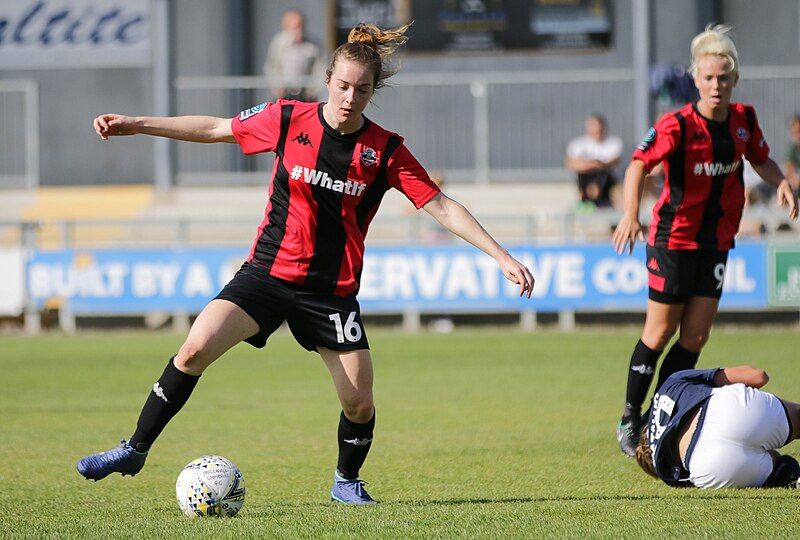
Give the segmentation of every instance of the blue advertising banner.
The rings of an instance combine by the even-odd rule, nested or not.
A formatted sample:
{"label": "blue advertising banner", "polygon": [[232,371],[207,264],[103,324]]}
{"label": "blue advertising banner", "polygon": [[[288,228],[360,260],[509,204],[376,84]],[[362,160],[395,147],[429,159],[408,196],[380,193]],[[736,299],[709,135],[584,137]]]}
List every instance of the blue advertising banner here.
{"label": "blue advertising banner", "polygon": [[[478,250],[465,246],[410,247],[372,247],[368,250],[362,275],[359,301],[364,312],[396,312],[405,308],[420,311],[479,312],[534,310],[544,312],[555,312],[563,309],[586,310],[644,310],[647,298],[648,278],[643,244],[637,245],[632,255],[617,256],[611,245],[560,245],[540,247],[522,246],[510,248],[511,254],[531,269],[536,281],[532,301],[520,300],[518,287],[503,277],[495,261]],[[730,252],[720,309],[762,308],[767,306],[766,272],[765,268],[766,248],[764,243],[742,243]]]}
{"label": "blue advertising banner", "polygon": [[247,248],[203,249],[181,249],[117,250],[72,250],[35,252],[28,264],[27,281],[29,294],[39,309],[68,301],[74,314],[135,314],[156,311],[185,311],[191,313],[199,312],[231,278],[247,256]]}
{"label": "blue advertising banner", "polygon": [[[397,313],[411,309],[423,312],[459,312],[464,313],[577,310],[644,310],[647,296],[647,273],[644,260],[644,246],[638,245],[632,256],[618,256],[609,245],[518,246],[510,249],[512,255],[532,269],[536,282],[532,300],[520,299],[518,287],[504,278],[494,260],[474,248],[464,245],[442,246],[370,247],[365,258],[359,300],[364,313]],[[27,266],[28,293],[39,309],[68,301],[74,314],[129,314],[163,310],[197,313],[233,275],[247,255],[246,248],[188,248],[180,249],[59,251],[34,253]],[[730,252],[721,309],[767,308],[766,243],[743,243]]]}

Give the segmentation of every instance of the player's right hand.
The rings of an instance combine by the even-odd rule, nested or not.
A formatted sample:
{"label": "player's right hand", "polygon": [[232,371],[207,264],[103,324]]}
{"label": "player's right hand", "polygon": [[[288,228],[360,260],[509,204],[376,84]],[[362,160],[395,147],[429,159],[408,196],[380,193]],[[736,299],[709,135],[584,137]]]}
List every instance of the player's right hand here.
{"label": "player's right hand", "polygon": [[627,215],[623,215],[616,227],[614,231],[612,239],[615,250],[618,254],[623,254],[627,246],[628,256],[632,253],[636,240],[644,241],[644,234],[641,225],[638,220]]}
{"label": "player's right hand", "polygon": [[95,130],[102,140],[106,140],[111,136],[123,136],[136,134],[135,127],[135,122],[133,118],[117,114],[112,113],[108,114],[102,114],[94,119],[93,124]]}

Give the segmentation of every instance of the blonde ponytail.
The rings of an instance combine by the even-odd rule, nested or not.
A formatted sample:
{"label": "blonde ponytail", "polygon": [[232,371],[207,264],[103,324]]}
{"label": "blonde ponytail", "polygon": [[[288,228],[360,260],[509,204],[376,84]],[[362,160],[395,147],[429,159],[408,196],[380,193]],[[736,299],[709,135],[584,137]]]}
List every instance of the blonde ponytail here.
{"label": "blonde ponytail", "polygon": [[731,27],[723,25],[708,25],[704,31],[693,38],[690,48],[692,57],[692,61],[689,70],[693,76],[696,76],[699,62],[702,58],[708,55],[715,55],[725,58],[728,62],[732,73],[738,76],[739,65],[737,48],[729,35],[732,29]]}

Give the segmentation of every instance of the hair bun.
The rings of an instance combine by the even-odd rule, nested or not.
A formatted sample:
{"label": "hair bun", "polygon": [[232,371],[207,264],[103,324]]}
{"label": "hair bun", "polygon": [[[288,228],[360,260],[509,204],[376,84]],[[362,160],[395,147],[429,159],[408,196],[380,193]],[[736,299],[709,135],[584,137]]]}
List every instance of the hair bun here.
{"label": "hair bun", "polygon": [[362,43],[374,49],[377,49],[379,42],[379,38],[381,31],[377,27],[363,23],[360,23],[351,30],[348,36],[348,43]]}

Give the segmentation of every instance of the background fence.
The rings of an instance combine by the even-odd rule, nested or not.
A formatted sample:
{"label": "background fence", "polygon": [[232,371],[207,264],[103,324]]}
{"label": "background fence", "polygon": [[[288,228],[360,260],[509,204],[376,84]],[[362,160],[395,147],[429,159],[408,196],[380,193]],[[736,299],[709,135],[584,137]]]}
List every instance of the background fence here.
{"label": "background fence", "polygon": [[[392,86],[380,90],[367,112],[368,116],[383,126],[404,136],[410,149],[427,168],[441,170],[449,181],[466,182],[571,181],[572,175],[563,166],[564,151],[570,139],[582,134],[584,117],[590,113],[601,113],[609,120],[609,132],[622,137],[628,155],[645,134],[633,133],[633,73],[627,69],[441,74],[397,74]],[[734,99],[755,105],[761,126],[778,162],[782,162],[788,141],[787,119],[800,108],[800,66],[790,67],[744,67]],[[178,114],[210,114],[228,117],[250,106],[270,99],[270,92],[262,77],[216,77],[212,78],[178,78],[175,85]],[[271,167],[272,155],[262,155],[243,163],[238,149],[179,145],[177,152],[177,185],[205,185],[231,181],[238,184],[260,183]],[[683,105],[659,102],[656,115]]]}
{"label": "background fence", "polygon": [[39,107],[38,86],[35,81],[24,79],[0,79],[0,188],[30,188],[38,186],[39,180],[40,147],[39,142]]}

